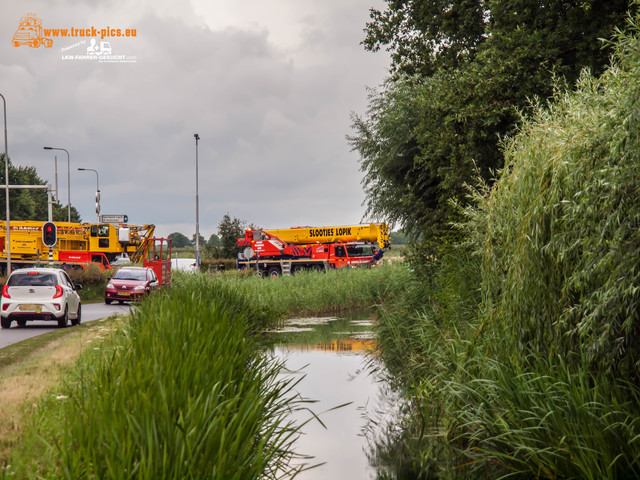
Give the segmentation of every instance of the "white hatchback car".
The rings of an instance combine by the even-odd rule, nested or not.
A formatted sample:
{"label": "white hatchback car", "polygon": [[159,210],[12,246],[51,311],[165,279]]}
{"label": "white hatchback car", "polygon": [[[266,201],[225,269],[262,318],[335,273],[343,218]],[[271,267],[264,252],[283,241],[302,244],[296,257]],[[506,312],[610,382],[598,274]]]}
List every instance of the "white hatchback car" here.
{"label": "white hatchback car", "polygon": [[64,270],[53,268],[27,268],[16,270],[12,272],[2,290],[2,295],[0,299],[0,324],[3,329],[10,328],[11,323],[14,319],[22,328],[28,320],[50,320],[57,321],[59,327],[66,327],[69,321],[74,325],[81,323],[81,302],[77,291],[81,290],[82,285],[74,285]]}
{"label": "white hatchback car", "polygon": [[172,270],[182,271],[190,273],[197,273],[196,262],[196,258],[171,258],[171,266]]}

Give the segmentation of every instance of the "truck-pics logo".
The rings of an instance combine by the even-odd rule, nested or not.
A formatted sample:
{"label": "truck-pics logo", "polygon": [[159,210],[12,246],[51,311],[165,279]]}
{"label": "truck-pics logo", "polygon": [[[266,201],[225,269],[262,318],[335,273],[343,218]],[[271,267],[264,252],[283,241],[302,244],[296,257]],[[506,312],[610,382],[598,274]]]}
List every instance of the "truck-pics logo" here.
{"label": "truck-pics logo", "polygon": [[[25,45],[35,48],[42,46],[50,49],[53,45],[53,41],[61,38],[75,40],[75,43],[60,48],[61,60],[88,60],[100,63],[136,63],[137,57],[133,55],[120,54],[122,43],[118,43],[120,39],[137,38],[137,28],[120,28],[109,26],[102,28],[91,26],[64,28],[43,28],[43,21],[34,13],[29,12],[20,19],[19,26],[13,35],[11,42],[14,47]],[[112,38],[117,45],[112,45]],[[116,46],[118,51],[114,53]]]}
{"label": "truck-pics logo", "polygon": [[12,43],[13,47],[18,47],[22,45],[28,45],[36,49],[42,45],[47,48],[52,47],[54,41],[50,38],[47,38],[43,35],[42,20],[32,13],[29,13],[21,18],[18,29],[16,31],[13,36]]}

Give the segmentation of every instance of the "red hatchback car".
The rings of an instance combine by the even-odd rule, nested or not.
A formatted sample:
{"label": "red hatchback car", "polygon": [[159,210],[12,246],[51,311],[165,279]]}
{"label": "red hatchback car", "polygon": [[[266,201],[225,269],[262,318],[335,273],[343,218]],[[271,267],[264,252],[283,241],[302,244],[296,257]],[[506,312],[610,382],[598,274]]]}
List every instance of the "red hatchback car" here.
{"label": "red hatchback car", "polygon": [[151,268],[141,267],[121,267],[113,276],[107,284],[105,291],[105,303],[109,304],[113,301],[118,301],[122,304],[126,301],[137,301],[157,289],[159,284],[156,274]]}

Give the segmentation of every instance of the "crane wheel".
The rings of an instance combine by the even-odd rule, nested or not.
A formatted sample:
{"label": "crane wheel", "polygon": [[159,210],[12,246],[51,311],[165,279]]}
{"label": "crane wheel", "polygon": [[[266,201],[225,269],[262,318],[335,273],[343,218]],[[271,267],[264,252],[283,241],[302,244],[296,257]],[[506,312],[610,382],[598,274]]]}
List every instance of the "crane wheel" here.
{"label": "crane wheel", "polygon": [[273,278],[277,277],[281,275],[281,271],[279,267],[273,266],[274,267],[270,267],[267,271],[267,276]]}

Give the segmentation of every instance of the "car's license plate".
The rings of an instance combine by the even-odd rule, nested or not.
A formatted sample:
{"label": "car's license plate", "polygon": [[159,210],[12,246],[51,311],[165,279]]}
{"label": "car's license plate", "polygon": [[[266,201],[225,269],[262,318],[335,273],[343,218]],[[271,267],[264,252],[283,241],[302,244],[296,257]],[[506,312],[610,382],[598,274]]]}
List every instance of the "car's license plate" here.
{"label": "car's license plate", "polygon": [[32,304],[22,304],[18,307],[20,311],[28,311],[32,312],[41,313],[42,311],[42,305]]}
{"label": "car's license plate", "polygon": [[119,295],[122,296],[129,296],[131,295],[130,292],[119,292]]}

